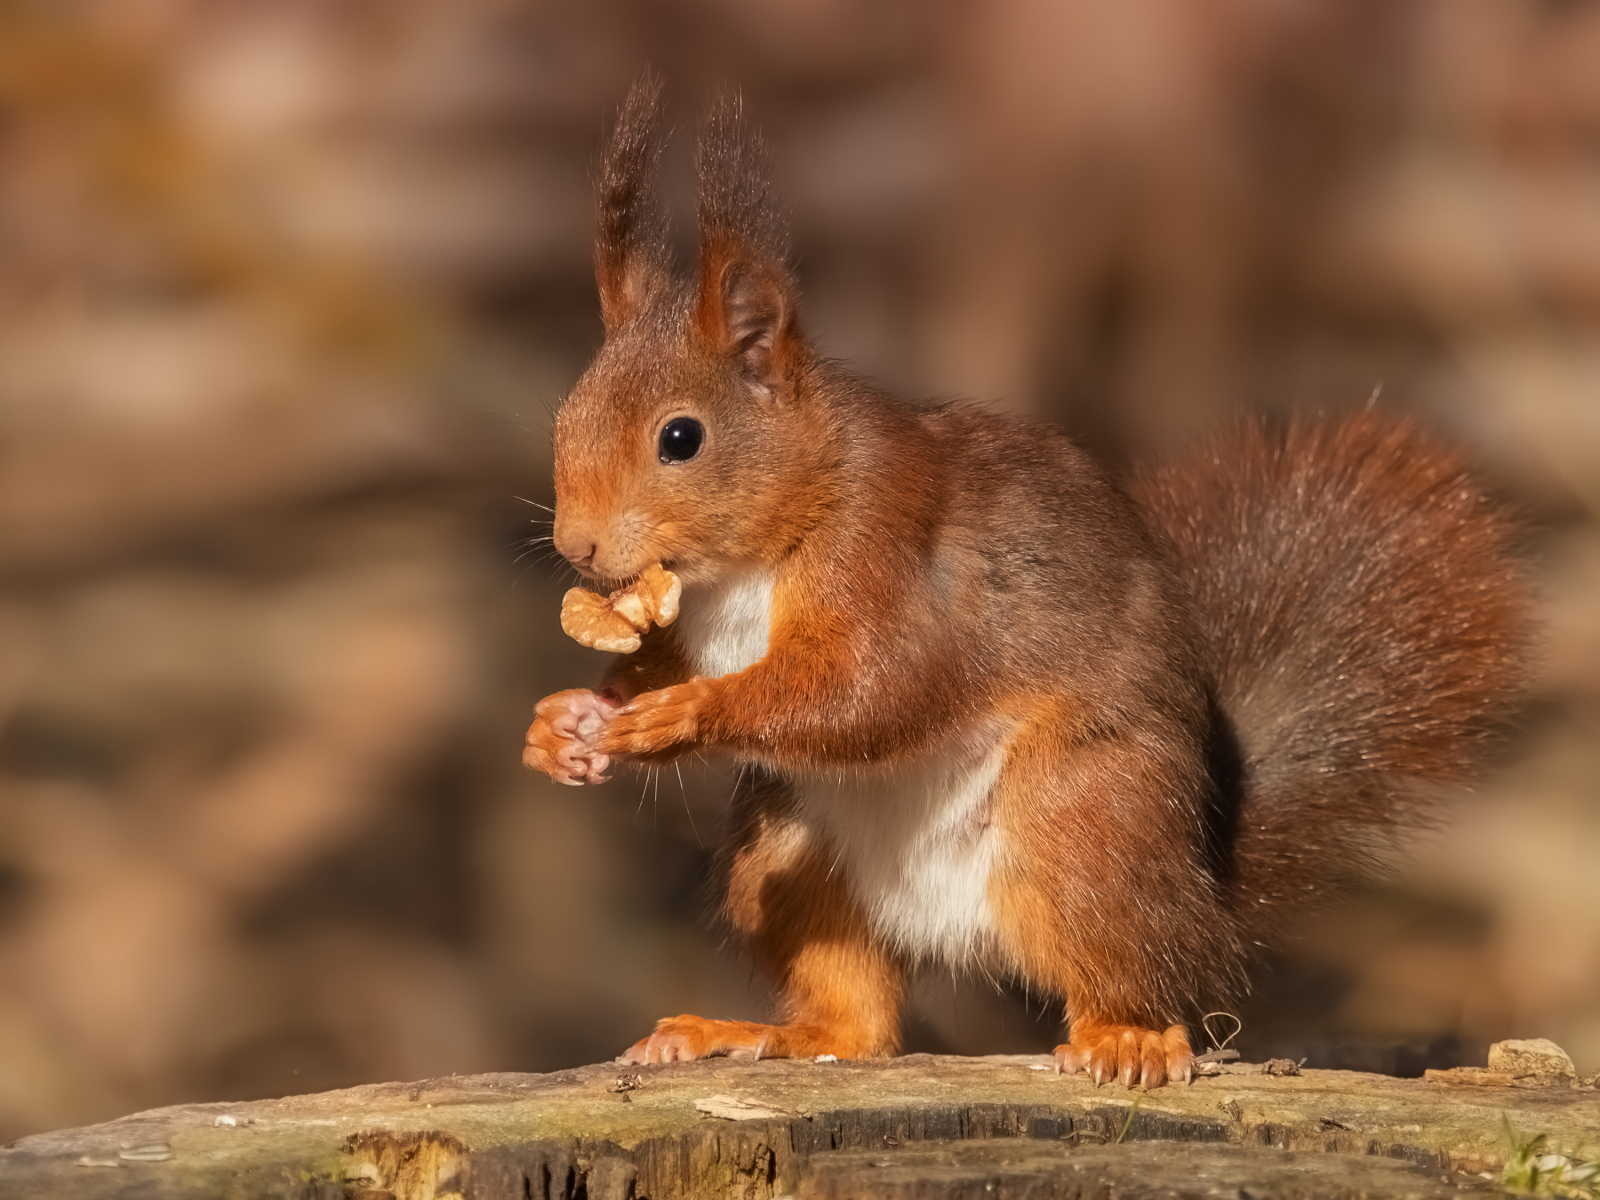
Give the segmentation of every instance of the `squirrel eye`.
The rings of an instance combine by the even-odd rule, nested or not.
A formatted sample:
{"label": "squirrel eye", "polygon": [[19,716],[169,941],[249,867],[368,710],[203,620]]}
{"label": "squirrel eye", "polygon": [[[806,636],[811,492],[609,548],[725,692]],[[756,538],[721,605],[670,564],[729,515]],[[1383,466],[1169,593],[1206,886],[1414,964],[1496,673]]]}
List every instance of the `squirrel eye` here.
{"label": "squirrel eye", "polygon": [[660,462],[664,464],[681,463],[693,458],[701,448],[704,438],[704,428],[700,421],[690,417],[678,417],[667,422],[660,432],[658,449]]}

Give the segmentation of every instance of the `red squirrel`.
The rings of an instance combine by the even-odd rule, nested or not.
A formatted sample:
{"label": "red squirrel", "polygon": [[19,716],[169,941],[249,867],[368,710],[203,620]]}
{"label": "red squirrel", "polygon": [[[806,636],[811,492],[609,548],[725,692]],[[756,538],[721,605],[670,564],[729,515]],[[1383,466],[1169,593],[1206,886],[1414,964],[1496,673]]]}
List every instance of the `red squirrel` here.
{"label": "red squirrel", "polygon": [[706,748],[742,762],[723,862],[722,913],[775,984],[779,1009],[771,1024],[670,1016],[623,1055],[632,1064],[724,1055],[865,1057],[896,1053],[906,975],[924,962],[977,965],[1064,1001],[1070,1039],[1054,1051],[1059,1070],[1152,1087],[1193,1075],[1185,1018],[1243,988],[1249,956],[1368,863],[1376,838],[1415,819],[1436,783],[1470,775],[1519,691],[1527,605],[1513,522],[1452,449],[1371,409],[1333,421],[1295,420],[1276,433],[1248,424],[1124,485],[1058,431],[963,404],[921,405],[895,397],[820,354],[802,331],[788,245],[761,144],[730,100],[713,108],[697,148],[699,257],[691,278],[673,274],[655,183],[659,86],[647,76],[630,92],[601,161],[596,272],[606,341],[555,417],[555,547],[602,591],[660,562],[683,582],[680,617],[609,667],[600,689],[562,691],[539,702],[523,761],[566,784],[601,783],[614,763],[660,762]]}

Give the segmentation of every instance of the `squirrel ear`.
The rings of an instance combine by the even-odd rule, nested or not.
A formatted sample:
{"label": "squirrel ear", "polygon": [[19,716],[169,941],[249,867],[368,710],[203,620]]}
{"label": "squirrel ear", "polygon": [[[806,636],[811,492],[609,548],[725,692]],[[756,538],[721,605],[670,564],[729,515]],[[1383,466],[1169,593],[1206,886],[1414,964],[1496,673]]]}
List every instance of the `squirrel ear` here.
{"label": "squirrel ear", "polygon": [[728,95],[713,105],[699,141],[697,158],[700,258],[695,323],[698,334],[716,352],[736,357],[746,378],[764,394],[782,399],[803,344],[798,328],[796,290],[788,266],[788,229],[773,194],[767,151],[760,138],[745,122],[739,97]]}
{"label": "squirrel ear", "polygon": [[659,76],[647,69],[633,84],[619,114],[617,123],[602,155],[596,185],[598,225],[595,254],[596,274],[603,322],[608,335],[636,314],[669,279],[666,214],[656,193],[655,178],[661,147],[657,134],[662,86]]}
{"label": "squirrel ear", "polygon": [[790,282],[785,273],[742,255],[712,253],[702,253],[700,286],[695,315],[696,330],[713,351],[735,359],[747,380],[762,393],[780,400],[786,396],[788,379],[801,344]]}

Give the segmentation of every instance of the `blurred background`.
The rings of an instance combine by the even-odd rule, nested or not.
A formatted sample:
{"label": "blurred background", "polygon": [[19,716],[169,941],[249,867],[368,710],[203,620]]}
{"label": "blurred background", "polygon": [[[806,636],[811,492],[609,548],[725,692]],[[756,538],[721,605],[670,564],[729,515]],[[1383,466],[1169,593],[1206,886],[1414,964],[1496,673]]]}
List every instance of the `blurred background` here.
{"label": "blurred background", "polygon": [[[1533,518],[1545,631],[1532,702],[1495,775],[1397,876],[1314,927],[1245,1006],[1244,1050],[1404,1072],[1473,1061],[1502,1036],[1554,1037],[1592,1074],[1600,1061],[1600,5],[1586,0],[881,0],[7,1],[0,3],[0,1139],[180,1100],[241,1098],[488,1069],[544,1070],[613,1056],[667,1013],[757,1016],[762,991],[705,920],[704,884],[726,777],[704,767],[577,792],[520,770],[521,736],[538,697],[597,677],[600,657],[560,637],[558,572],[526,547],[551,503],[548,416],[601,340],[590,272],[589,168],[612,109],[646,61],[666,74],[679,133],[668,190],[687,203],[687,132],[716,84],[737,84],[770,137],[794,220],[810,325],[830,352],[913,394],[968,394],[1054,419],[1118,464],[1172,446],[1241,411],[1338,410],[1381,397],[1463,441]],[[1057,1015],[983,982],[934,978],[920,984],[906,1027],[912,1049],[1045,1050]]]}

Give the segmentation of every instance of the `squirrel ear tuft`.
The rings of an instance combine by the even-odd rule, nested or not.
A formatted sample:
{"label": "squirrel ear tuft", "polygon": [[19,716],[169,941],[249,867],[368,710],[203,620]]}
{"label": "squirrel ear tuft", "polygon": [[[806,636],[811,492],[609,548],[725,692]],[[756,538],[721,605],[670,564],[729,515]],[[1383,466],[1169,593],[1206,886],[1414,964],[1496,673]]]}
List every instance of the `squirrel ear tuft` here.
{"label": "squirrel ear tuft", "polygon": [[596,184],[598,227],[595,254],[596,274],[603,321],[608,335],[636,314],[654,293],[666,285],[670,276],[666,216],[656,191],[656,172],[662,148],[658,134],[662,86],[661,78],[648,68],[632,85],[601,157]]}
{"label": "squirrel ear tuft", "polygon": [[788,382],[804,345],[798,327],[797,289],[788,267],[788,227],[774,197],[766,147],[744,120],[739,98],[726,95],[713,106],[699,141],[697,160],[700,253],[695,323],[698,334],[714,351],[737,359],[745,376],[760,393],[781,400],[788,394]]}

